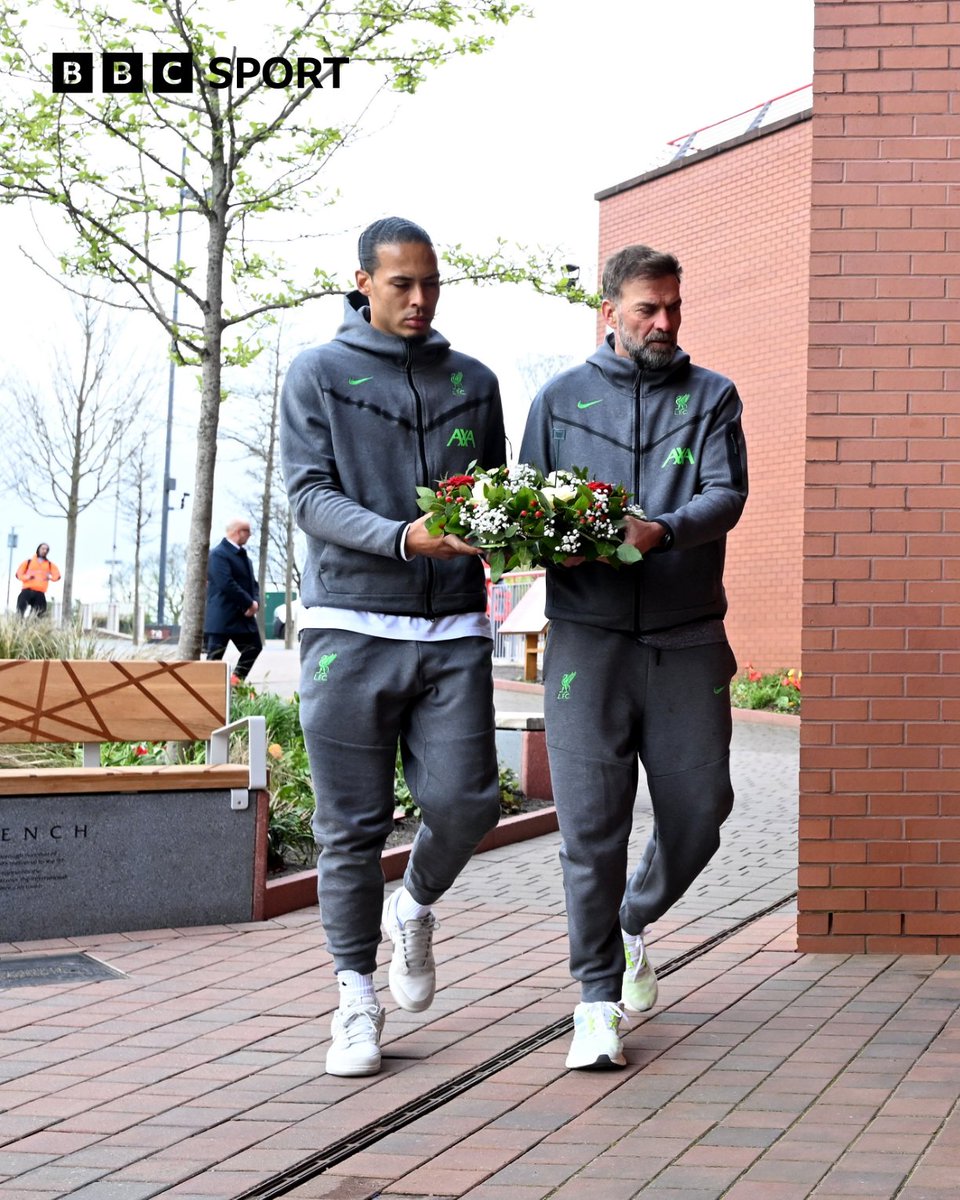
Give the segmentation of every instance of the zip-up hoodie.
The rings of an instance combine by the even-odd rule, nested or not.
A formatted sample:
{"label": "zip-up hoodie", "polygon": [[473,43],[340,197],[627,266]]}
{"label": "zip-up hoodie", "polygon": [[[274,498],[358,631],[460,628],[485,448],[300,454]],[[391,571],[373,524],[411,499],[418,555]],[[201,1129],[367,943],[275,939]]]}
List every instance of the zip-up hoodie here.
{"label": "zip-up hoodie", "polygon": [[722,580],[726,533],[738,522],[748,493],[746,455],[740,420],[742,404],[732,381],[694,364],[679,347],[671,363],[662,370],[641,369],[629,358],[615,354],[612,333],[585,363],[555,377],[538,394],[529,413],[519,458],[544,470],[584,468],[591,478],[626,486],[649,519],[662,520],[673,540],[669,548],[648,553],[640,563],[615,569],[598,563],[548,569],[546,615],[638,635],[723,616],[727,606]]}
{"label": "zip-up hoodie", "polygon": [[300,353],[291,364],[282,392],[280,438],[283,471],[294,517],[307,536],[307,560],[301,583],[304,604],[407,615],[435,616],[484,610],[486,600],[481,560],[468,555],[442,561],[420,556],[404,562],[399,549],[404,527],[424,514],[417,507],[416,486],[434,486],[447,475],[465,472],[471,462],[502,464],[506,457],[503,419],[497,378],[483,363],[451,349],[449,342],[434,330],[422,339],[406,339],[377,330],[370,324],[366,298],[356,291],[345,298],[343,321],[332,342]]}

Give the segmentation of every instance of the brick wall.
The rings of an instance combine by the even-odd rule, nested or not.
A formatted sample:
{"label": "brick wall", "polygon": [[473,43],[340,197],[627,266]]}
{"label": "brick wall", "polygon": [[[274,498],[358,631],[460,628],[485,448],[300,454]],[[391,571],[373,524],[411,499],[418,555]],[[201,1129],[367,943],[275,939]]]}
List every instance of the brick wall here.
{"label": "brick wall", "polygon": [[801,748],[799,946],[805,951],[955,953],[960,951],[960,266],[960,3],[876,2],[817,3],[812,208],[810,361],[804,577],[804,694]]}
{"label": "brick wall", "polygon": [[[684,318],[679,341],[696,361],[733,378],[743,399],[751,491],[743,518],[728,540],[726,583],[729,601],[728,631],[741,668],[749,662],[763,671],[799,666],[800,650],[803,517],[803,464],[807,343],[811,121],[797,118],[734,142],[716,154],[709,151],[612,194],[600,194],[600,263],[613,251],[629,243],[642,242],[676,253],[683,267]],[[598,335],[607,331],[600,321]]]}

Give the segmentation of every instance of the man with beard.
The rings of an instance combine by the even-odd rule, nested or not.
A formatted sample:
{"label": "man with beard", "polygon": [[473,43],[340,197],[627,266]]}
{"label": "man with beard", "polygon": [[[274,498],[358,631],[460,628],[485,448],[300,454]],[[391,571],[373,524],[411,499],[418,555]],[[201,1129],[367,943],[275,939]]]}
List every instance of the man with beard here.
{"label": "man with beard", "polygon": [[[519,458],[545,471],[585,467],[592,479],[625,484],[644,515],[626,518],[625,540],[642,552],[641,562],[618,568],[576,557],[548,570],[546,614],[550,622],[544,665],[545,718],[550,767],[562,839],[561,856],[568,917],[571,973],[581,985],[568,1068],[625,1066],[619,1027],[626,1013],[647,1011],[657,999],[657,980],[643,944],[643,932],[682,896],[719,847],[721,825],[733,807],[728,755],[732,728],[728,685],[737,668],[723,628],[726,602],[722,579],[726,534],[738,522],[748,493],[740,398],[732,381],[694,364],[676,342],[681,320],[680,266],[675,256],[635,244],[611,256],[604,268],[602,314],[613,330],[586,363],[558,375],[537,395],[528,418]],[[653,806],[654,829],[637,868],[627,877],[627,852],[640,763],[644,768]]]}

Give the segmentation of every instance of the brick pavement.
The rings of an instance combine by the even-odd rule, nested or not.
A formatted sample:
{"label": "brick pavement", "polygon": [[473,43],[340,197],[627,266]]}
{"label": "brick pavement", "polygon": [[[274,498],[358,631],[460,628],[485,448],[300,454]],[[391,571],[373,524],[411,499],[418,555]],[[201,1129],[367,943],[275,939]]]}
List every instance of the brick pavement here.
{"label": "brick pavement", "polygon": [[[231,1199],[300,1162],[503,1054],[506,1063],[432,1112],[400,1126],[287,1193],[292,1197],[506,1200],[620,1200],[833,1200],[856,1196],[879,1200],[955,1200],[959,1127],[960,963],[956,958],[801,956],[795,952],[795,915],[790,904],[751,923],[663,978],[660,1005],[628,1033],[625,1072],[565,1072],[566,1035],[512,1059],[515,1044],[569,1015],[577,997],[568,975],[555,834],[476,857],[441,906],[438,944],[441,990],[427,1014],[401,1014],[389,1002],[383,1073],[369,1079],[335,1079],[322,1073],[335,987],[313,908],[263,923],[0,945],[0,955],[85,949],[125,973],[119,980],[0,990],[0,1196],[7,1200],[141,1200],[155,1196]],[[654,931],[654,959],[662,965],[793,891],[796,848],[796,729],[737,721],[734,758],[737,803],[719,854],[691,892]],[[641,795],[634,834],[636,854],[649,826],[648,805]]]}

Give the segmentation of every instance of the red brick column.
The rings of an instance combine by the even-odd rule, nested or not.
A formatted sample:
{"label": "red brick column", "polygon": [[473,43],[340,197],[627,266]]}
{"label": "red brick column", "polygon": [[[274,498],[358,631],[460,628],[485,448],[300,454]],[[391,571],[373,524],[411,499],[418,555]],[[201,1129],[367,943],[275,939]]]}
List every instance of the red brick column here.
{"label": "red brick column", "polygon": [[848,2],[816,5],[810,328],[804,576],[804,694],[801,745],[799,946],[805,951],[957,953],[960,947],[960,380],[960,2]]}

